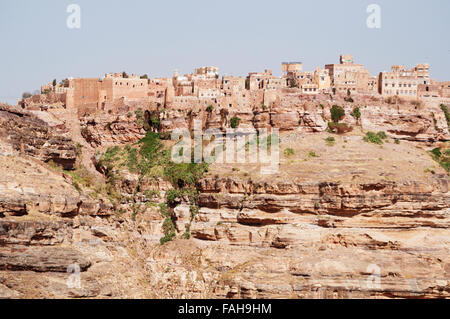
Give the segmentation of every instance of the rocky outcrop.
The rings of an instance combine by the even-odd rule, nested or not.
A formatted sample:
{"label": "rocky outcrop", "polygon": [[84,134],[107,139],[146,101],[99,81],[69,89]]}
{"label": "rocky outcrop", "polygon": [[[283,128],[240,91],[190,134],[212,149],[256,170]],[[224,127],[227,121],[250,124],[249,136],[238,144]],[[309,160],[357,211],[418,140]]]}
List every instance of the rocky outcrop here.
{"label": "rocky outcrop", "polygon": [[350,298],[369,297],[448,297],[450,292],[449,272],[450,268],[449,250],[450,202],[448,177],[438,175],[432,185],[421,182],[385,182],[362,184],[296,183],[262,183],[232,179],[204,178],[199,185],[201,192],[199,199],[201,208],[191,227],[192,236],[201,242],[220,248],[225,258],[211,258],[212,248],[203,251],[217,268],[236,263],[221,275],[225,289],[221,293],[223,297],[255,298],[292,297]]}
{"label": "rocky outcrop", "polygon": [[[275,127],[281,131],[298,131],[307,133],[323,132],[328,129],[328,122],[332,120],[330,110],[333,105],[339,105],[344,108],[346,115],[341,121],[351,126],[361,126],[364,131],[385,131],[389,137],[420,142],[431,142],[450,139],[450,135],[443,112],[437,105],[417,106],[404,102],[400,105],[392,105],[366,99],[359,99],[355,97],[355,102],[350,103],[341,99],[333,100],[323,98],[316,101],[308,101],[302,100],[297,96],[288,95],[268,109],[262,110],[258,108],[251,110],[242,109],[237,112],[226,110],[228,114],[224,117],[223,113],[224,109],[219,109],[209,112],[202,110],[197,112],[189,111],[167,112],[160,128],[162,132],[169,132],[176,128],[187,128],[192,129],[193,120],[201,121],[204,129],[217,128],[223,131],[230,127],[230,119],[235,116],[239,118],[239,127],[255,129]],[[360,107],[361,119],[354,118],[351,114],[356,107]]]}
{"label": "rocky outcrop", "polygon": [[[72,170],[77,156],[76,148],[67,133],[66,125],[79,120],[69,113],[64,122],[47,112],[24,110],[4,106],[0,109],[0,298],[362,298],[450,298],[450,238],[450,201],[448,176],[435,168],[422,171],[435,164],[425,151],[417,149],[409,143],[360,146],[362,135],[338,137],[334,148],[325,144],[325,135],[314,140],[309,133],[326,131],[332,105],[341,103],[328,98],[304,100],[293,95],[276,99],[273,104],[236,110],[165,110],[161,117],[161,132],[167,132],[176,127],[192,128],[194,119],[201,119],[203,128],[228,129],[232,117],[239,116],[241,128],[278,128],[282,131],[294,131],[292,138],[282,137],[292,147],[311,139],[304,149],[295,149],[299,157],[282,158],[281,172],[272,179],[255,178],[251,170],[222,168],[201,180],[197,186],[199,210],[192,221],[192,204],[186,199],[162,217],[158,205],[164,201],[164,193],[173,187],[161,179],[143,178],[118,166],[116,177],[108,190],[121,193],[113,204],[97,192],[88,192],[77,182],[78,178],[44,163],[51,161]],[[448,139],[448,130],[439,111],[431,106],[427,112],[418,113],[413,107],[402,106],[397,108],[372,101],[358,101],[342,104],[347,114],[342,122],[368,130],[384,131],[391,137],[422,142]],[[92,148],[92,154],[103,147],[134,143],[144,136],[148,117],[124,114],[100,114],[94,117],[82,116],[80,120],[82,135]],[[159,245],[170,220],[179,236],[175,241]],[[404,161],[387,162],[387,152],[396,152],[397,157],[412,152]],[[362,118],[359,122],[350,115],[355,105],[360,105]],[[321,157],[311,159],[306,153],[313,148]],[[393,174],[393,170],[410,170],[403,174]],[[373,169],[374,159],[382,164]]]}
{"label": "rocky outcrop", "polygon": [[85,116],[80,119],[81,133],[85,140],[94,148],[102,146],[121,145],[130,144],[140,140],[145,136],[146,132],[143,127],[145,118],[142,113],[142,118],[137,119],[135,113],[131,112],[126,113],[122,115],[104,113],[93,116]]}
{"label": "rocky outcrop", "polygon": [[361,110],[362,116],[362,126],[365,130],[376,131],[384,131],[391,136],[402,139],[423,142],[449,139],[449,132],[444,114],[439,107],[430,105],[420,111],[413,107],[402,106],[380,107],[364,108]]}
{"label": "rocky outcrop", "polygon": [[67,135],[67,131],[64,125],[47,115],[43,115],[42,112],[37,112],[25,111],[9,106],[0,106],[0,138],[3,149],[7,148],[11,151],[31,156],[45,162],[53,161],[67,169],[73,168],[76,158],[76,147]]}

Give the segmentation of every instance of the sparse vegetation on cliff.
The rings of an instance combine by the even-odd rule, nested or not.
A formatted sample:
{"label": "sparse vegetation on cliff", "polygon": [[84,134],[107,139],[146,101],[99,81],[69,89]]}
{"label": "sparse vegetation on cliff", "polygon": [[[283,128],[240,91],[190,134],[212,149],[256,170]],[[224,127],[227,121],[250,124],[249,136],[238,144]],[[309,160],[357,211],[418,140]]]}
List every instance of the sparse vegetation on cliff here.
{"label": "sparse vegetation on cliff", "polygon": [[345,115],[345,112],[343,108],[337,105],[333,105],[330,111],[331,113],[332,122],[328,122],[328,131],[331,133],[343,134],[352,131],[352,127],[351,127],[344,123],[339,123]]}
{"label": "sparse vegetation on cliff", "polygon": [[443,104],[441,104],[440,107],[441,109],[444,113],[447,123],[447,124],[450,130],[450,114],[449,110],[447,106]]}
{"label": "sparse vegetation on cliff", "polygon": [[380,132],[376,133],[372,132],[368,131],[370,132],[367,132],[365,138],[364,136],[364,141],[370,143],[381,145],[382,145],[387,138],[387,134],[386,136],[385,132]]}
{"label": "sparse vegetation on cliff", "polygon": [[450,149],[448,149],[444,151],[440,148],[436,148],[431,151],[430,152],[430,153],[434,160],[440,164],[446,171],[450,173]]}
{"label": "sparse vegetation on cliff", "polygon": [[313,158],[315,158],[320,157],[313,151],[309,151],[308,153],[308,157]]}
{"label": "sparse vegetation on cliff", "polygon": [[335,123],[339,123],[341,119],[345,116],[345,112],[343,108],[337,105],[333,105],[331,109],[331,117],[333,122]]}
{"label": "sparse vegetation on cliff", "polygon": [[[108,181],[108,193],[116,202],[123,200],[117,188],[121,178],[120,169],[126,168],[133,173],[137,173],[141,182],[144,178],[156,180],[161,178],[171,183],[174,188],[166,192],[166,203],[160,206],[161,213],[165,219],[163,227],[164,232],[164,236],[161,240],[162,245],[174,238],[176,233],[171,218],[170,209],[175,207],[183,201],[187,201],[190,205],[191,219],[193,219],[198,211],[198,207],[197,202],[198,194],[195,186],[198,181],[208,170],[208,163],[175,163],[170,160],[170,149],[165,147],[158,133],[147,132],[146,136],[136,144],[132,145],[128,145],[123,148],[117,146],[109,148],[102,156],[99,162],[99,166],[104,167]],[[148,198],[152,199],[156,193],[143,193]],[[182,236],[189,239],[189,226],[186,233]],[[135,193],[140,191],[138,183]]]}
{"label": "sparse vegetation on cliff", "polygon": [[162,245],[172,240],[176,235],[176,231],[175,226],[172,219],[170,210],[169,209],[166,204],[161,204],[159,205],[161,217],[165,217],[162,228],[165,236],[160,239],[161,246]]}
{"label": "sparse vegetation on cliff", "polygon": [[138,126],[143,126],[144,124],[144,113],[142,109],[140,108],[135,111],[136,120],[136,124],[140,125]]}
{"label": "sparse vegetation on cliff", "polygon": [[334,146],[336,141],[334,137],[329,137],[325,139],[327,145],[330,146]]}
{"label": "sparse vegetation on cliff", "polygon": [[352,112],[351,115],[352,116],[357,120],[359,120],[361,118],[361,114],[360,109],[359,107],[355,107]]}
{"label": "sparse vegetation on cliff", "polygon": [[289,157],[295,154],[295,152],[292,148],[288,148],[284,150],[284,155],[287,157]]}
{"label": "sparse vegetation on cliff", "polygon": [[236,116],[234,116],[230,121],[231,128],[235,129],[236,128],[239,126],[240,122],[240,118]]}

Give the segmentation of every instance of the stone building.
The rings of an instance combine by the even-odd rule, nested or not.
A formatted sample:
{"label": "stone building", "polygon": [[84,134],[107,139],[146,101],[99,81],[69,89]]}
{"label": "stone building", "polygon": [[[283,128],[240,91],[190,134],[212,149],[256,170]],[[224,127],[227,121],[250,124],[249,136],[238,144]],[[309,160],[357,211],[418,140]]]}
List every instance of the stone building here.
{"label": "stone building", "polygon": [[417,98],[424,100],[426,100],[435,99],[440,97],[440,86],[437,84],[418,84],[417,94]]}
{"label": "stone building", "polygon": [[272,71],[266,69],[264,73],[260,73],[254,72],[248,74],[246,82],[246,89],[251,91],[255,90],[268,89],[276,89],[285,87],[285,81],[277,77],[272,75]]}
{"label": "stone building", "polygon": [[394,95],[410,98],[416,98],[420,95],[418,93],[419,85],[425,85],[430,84],[429,64],[420,64],[410,70],[408,70],[404,65],[398,65],[392,66],[390,72],[381,72],[379,76],[379,93],[385,96],[396,96]]}
{"label": "stone building", "polygon": [[136,75],[129,76],[124,73],[107,74],[100,78],[86,78],[68,79],[56,84],[50,83],[41,87],[42,94],[18,102],[25,107],[43,102],[56,103],[70,109],[76,109],[80,115],[98,112],[106,112],[128,110],[136,106],[173,110],[205,110],[209,105],[220,109],[233,110],[276,107],[282,104],[286,97],[314,99],[313,95],[334,91],[341,94],[358,93],[370,95],[381,94],[387,96],[395,95],[427,100],[434,99],[442,100],[450,98],[450,82],[436,82],[430,79],[430,68],[428,64],[419,64],[410,70],[400,65],[391,67],[391,72],[383,72],[374,78],[362,64],[355,64],[351,55],[340,55],[340,64],[327,64],[324,69],[318,67],[312,72],[303,70],[302,62],[282,62],[282,77],[274,76],[271,70],[266,70],[262,73],[255,72],[249,73],[247,77],[231,76],[219,77],[219,68],[211,66],[197,68],[190,74],[180,75],[176,69],[172,77],[164,78],[142,78]]}
{"label": "stone building", "polygon": [[245,90],[245,85],[246,81],[245,78],[234,76],[225,76],[222,78],[221,89],[227,97],[228,96],[232,96],[241,92]]}
{"label": "stone building", "polygon": [[445,98],[450,98],[450,81],[445,81],[447,82],[437,82],[437,84],[439,87],[439,93],[440,97]]}
{"label": "stone building", "polygon": [[351,55],[340,55],[340,64],[329,64],[325,65],[325,69],[328,70],[331,80],[331,84],[334,88],[337,93],[345,93],[350,91],[352,93],[365,93],[371,90],[369,84],[371,77],[370,72],[361,64],[355,64]]}
{"label": "stone building", "polygon": [[69,79],[67,85],[70,90],[68,90],[65,104],[67,108],[78,108],[78,114],[94,112],[97,110],[104,110],[108,103],[110,106],[119,101],[141,101],[148,102],[149,83],[147,79],[142,79],[135,75],[125,77],[121,74],[106,74],[104,78],[83,78]]}
{"label": "stone building", "polygon": [[321,69],[320,67],[317,67],[314,73],[314,76],[313,83],[317,85],[319,91],[328,92],[331,86],[331,79],[329,75],[329,71],[325,69]]}

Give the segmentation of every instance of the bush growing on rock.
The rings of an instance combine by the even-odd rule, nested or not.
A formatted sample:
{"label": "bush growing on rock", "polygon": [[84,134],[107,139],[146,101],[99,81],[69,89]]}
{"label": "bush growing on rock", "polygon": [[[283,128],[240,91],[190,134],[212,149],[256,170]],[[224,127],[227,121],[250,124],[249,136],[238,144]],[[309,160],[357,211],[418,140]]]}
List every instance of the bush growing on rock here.
{"label": "bush growing on rock", "polygon": [[289,157],[295,154],[295,151],[291,148],[287,148],[286,150],[285,148],[284,155],[287,157]]}
{"label": "bush growing on rock", "polygon": [[450,114],[449,110],[447,106],[443,104],[441,104],[440,107],[441,109],[444,113],[447,123],[447,124],[450,130]]}
{"label": "bush growing on rock", "polygon": [[164,217],[165,217],[162,228],[165,236],[160,239],[160,244],[162,245],[172,240],[176,235],[176,230],[170,211],[167,206],[166,204],[161,204],[159,205],[160,209],[160,214]]}
{"label": "bush growing on rock", "polygon": [[[141,140],[138,143],[121,148],[117,146],[109,148],[102,156],[99,162],[99,166],[102,167],[108,180],[106,189],[111,200],[117,203],[123,202],[124,200],[129,202],[133,199],[120,195],[120,191],[116,190],[117,185],[120,180],[120,170],[125,166],[130,172],[137,173],[139,177],[139,181],[135,191],[135,195],[140,192],[140,181],[145,178],[163,179],[171,183],[173,188],[166,193],[166,203],[160,206],[161,213],[165,219],[163,226],[164,236],[161,240],[161,245],[176,238],[176,231],[169,207],[175,207],[185,200],[189,203],[192,220],[198,211],[198,193],[195,187],[197,183],[208,170],[208,163],[203,163],[199,164],[195,163],[175,163],[170,160],[171,149],[165,148],[159,133],[147,132],[146,136]],[[143,194],[150,200],[154,197],[154,193],[144,191]],[[189,238],[190,236],[188,225],[182,238]],[[133,210],[133,217],[141,210],[137,209]]]}
{"label": "bush growing on rock", "polygon": [[309,151],[308,153],[308,157],[313,158],[315,158],[320,157],[313,151]]}
{"label": "bush growing on rock", "polygon": [[364,141],[370,143],[381,145],[383,144],[383,139],[382,137],[383,135],[379,133],[377,134],[373,132],[367,132],[365,138],[364,136]]}
{"label": "bush growing on rock", "polygon": [[236,117],[233,117],[230,121],[231,128],[235,129],[236,128],[238,127],[240,122],[240,118],[239,118],[235,116]]}
{"label": "bush growing on rock", "polygon": [[340,120],[345,116],[345,112],[343,108],[337,105],[333,105],[331,109],[331,117],[333,122],[335,123],[339,123]]}
{"label": "bush growing on rock", "polygon": [[382,140],[386,140],[387,138],[387,136],[385,132],[383,131],[381,131],[377,133],[377,136],[381,138]]}
{"label": "bush growing on rock", "polygon": [[361,118],[361,114],[360,109],[359,107],[355,107],[352,112],[351,115],[352,116],[356,119],[359,120]]}
{"label": "bush growing on rock", "polygon": [[335,138],[333,137],[329,137],[325,139],[326,142],[328,146],[334,146],[335,144]]}
{"label": "bush growing on rock", "polygon": [[143,126],[144,124],[144,114],[143,110],[139,108],[135,112],[136,120],[136,124],[140,125],[138,126]]}
{"label": "bush growing on rock", "polygon": [[436,148],[431,151],[430,152],[430,153],[435,161],[439,163],[447,172],[450,172],[450,149],[445,150],[447,151],[442,151],[441,148]]}

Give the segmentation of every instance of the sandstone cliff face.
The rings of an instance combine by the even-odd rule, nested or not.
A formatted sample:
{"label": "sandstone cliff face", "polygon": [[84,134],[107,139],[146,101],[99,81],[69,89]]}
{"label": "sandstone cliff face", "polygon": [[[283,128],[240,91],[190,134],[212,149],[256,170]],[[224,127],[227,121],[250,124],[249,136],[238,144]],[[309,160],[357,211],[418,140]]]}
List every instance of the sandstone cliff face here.
{"label": "sandstone cliff face", "polygon": [[63,123],[51,118],[49,113],[24,111],[7,106],[0,106],[0,138],[5,149],[7,151],[25,154],[46,162],[52,161],[61,165],[67,169],[72,169],[76,159],[76,149],[74,144],[66,134],[67,131]]}
{"label": "sandstone cliff face", "polygon": [[[449,180],[445,177],[437,177],[434,183],[410,182],[404,183],[386,182],[362,184],[268,183],[264,184],[232,179],[203,179],[200,184],[200,210],[191,229],[193,237],[222,251],[226,258],[214,256],[212,264],[218,269],[228,269],[224,273],[222,297],[334,297],[448,297],[450,292],[449,226],[450,214]],[[376,285],[369,281],[372,277],[377,279]]]}
{"label": "sandstone cliff face", "polygon": [[[279,103],[293,103],[293,110],[276,104],[269,109],[241,110],[237,113],[215,112],[202,122],[205,127],[227,128],[233,116],[238,115],[245,127],[272,127],[308,134],[288,145],[302,156],[313,146],[321,157],[315,162],[309,159],[309,167],[301,166],[291,158],[282,159],[280,178],[259,179],[254,176],[228,177],[225,171],[213,172],[198,183],[200,210],[191,223],[189,203],[184,201],[170,212],[179,236],[190,229],[191,240],[178,239],[161,247],[164,220],[156,204],[163,198],[147,198],[140,193],[144,190],[159,190],[162,194],[171,187],[166,181],[139,181],[138,177],[124,170],[120,171],[121,178],[116,187],[133,202],[120,202],[113,206],[109,200],[91,196],[75,185],[73,177],[45,163],[52,161],[72,170],[77,159],[76,148],[68,133],[66,123],[46,112],[20,110],[2,105],[0,110],[0,297],[13,298],[353,298],[365,297],[386,298],[450,298],[450,202],[448,177],[436,168],[424,178],[424,169],[433,166],[430,156],[411,144],[359,147],[361,136],[336,137],[340,144],[330,149],[321,137],[316,140],[309,134],[326,130],[331,104],[323,101],[323,108],[313,103],[288,99]],[[361,108],[363,127],[416,142],[445,139],[448,133],[439,115],[416,115],[413,110],[389,110],[381,108]],[[81,119],[82,133],[93,149],[136,142],[146,134],[134,117],[107,114],[102,117]],[[201,113],[183,114],[169,112],[161,119],[168,131],[173,125],[191,127],[193,119]],[[383,156],[388,169],[370,169]],[[392,158],[411,156],[419,159],[388,160],[385,153],[392,153]],[[344,121],[356,125],[356,120],[347,115]],[[347,105],[345,109],[348,115],[355,106]],[[395,170],[408,170],[402,174],[394,174]],[[295,149],[300,143],[305,149]]]}
{"label": "sandstone cliff face", "polygon": [[82,117],[80,121],[81,129],[81,133],[85,140],[94,148],[105,146],[131,144],[143,138],[146,132],[143,128],[143,119],[141,119],[142,123],[138,122],[134,114],[130,112],[128,115],[107,114],[101,114],[91,117],[90,116]]}
{"label": "sandstone cliff face", "polygon": [[[166,133],[176,128],[192,128],[192,120],[200,120],[204,129],[211,128],[218,128],[224,131],[230,127],[230,119],[235,116],[240,119],[239,127],[255,129],[273,127],[282,131],[321,132],[326,131],[328,127],[327,123],[331,120],[330,108],[336,104],[341,106],[345,109],[346,115],[341,122],[354,126],[361,125],[362,129],[368,131],[385,131],[390,137],[399,139],[423,142],[432,142],[450,139],[450,133],[443,112],[437,105],[417,106],[408,104],[396,105],[385,104],[364,99],[349,103],[342,100],[330,101],[329,99],[313,101],[303,101],[295,97],[288,97],[266,109],[258,108],[242,108],[238,110],[227,110],[227,115],[221,114],[221,110],[214,110],[211,114],[203,110],[196,110],[187,117],[187,112],[166,112],[161,130]],[[361,116],[359,121],[350,115],[356,106],[360,108]]]}

